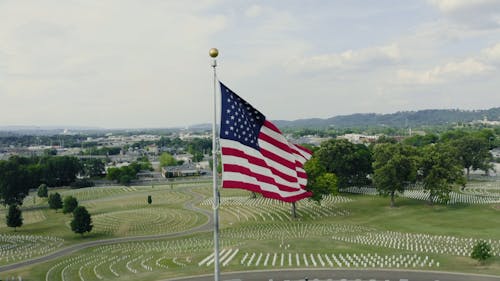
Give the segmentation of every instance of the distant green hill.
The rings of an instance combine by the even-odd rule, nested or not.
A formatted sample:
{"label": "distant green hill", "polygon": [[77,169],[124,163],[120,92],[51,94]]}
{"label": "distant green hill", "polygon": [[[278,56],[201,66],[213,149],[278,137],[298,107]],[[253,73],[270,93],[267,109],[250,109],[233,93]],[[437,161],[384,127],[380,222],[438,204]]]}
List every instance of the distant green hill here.
{"label": "distant green hill", "polygon": [[500,107],[483,110],[470,110],[448,109],[437,109],[413,111],[402,111],[389,114],[361,113],[337,116],[325,119],[316,118],[308,119],[301,119],[293,121],[276,120],[272,122],[281,128],[290,128],[294,127],[301,128],[322,128],[327,127],[350,128],[356,127],[385,126],[399,128],[408,127],[406,126],[414,127],[434,125],[445,125],[470,122],[476,120],[482,120],[486,117],[490,121],[500,121]]}

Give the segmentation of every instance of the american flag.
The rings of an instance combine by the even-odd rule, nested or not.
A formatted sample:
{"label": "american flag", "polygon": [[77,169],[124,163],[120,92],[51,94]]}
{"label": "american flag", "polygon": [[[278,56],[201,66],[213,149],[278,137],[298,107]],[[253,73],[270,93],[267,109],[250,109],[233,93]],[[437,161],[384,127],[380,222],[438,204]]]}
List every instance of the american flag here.
{"label": "american flag", "polygon": [[312,196],[312,193],[306,190],[307,178],[303,165],[311,156],[312,152],[301,146],[289,143],[276,126],[267,120],[265,116],[244,100],[233,92],[221,82],[221,115],[220,142],[222,156],[223,171],[222,188],[240,188],[260,193],[266,197],[288,202],[294,202]]}

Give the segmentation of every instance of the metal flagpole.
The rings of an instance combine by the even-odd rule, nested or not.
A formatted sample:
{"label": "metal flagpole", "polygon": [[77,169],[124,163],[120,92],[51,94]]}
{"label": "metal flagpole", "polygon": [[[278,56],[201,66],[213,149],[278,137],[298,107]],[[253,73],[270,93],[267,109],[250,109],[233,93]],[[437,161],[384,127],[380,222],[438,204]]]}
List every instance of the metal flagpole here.
{"label": "metal flagpole", "polygon": [[216,58],[218,55],[218,51],[215,47],[209,50],[209,54],[213,59],[212,65],[213,69],[214,76],[213,80],[214,84],[213,107],[212,141],[213,173],[213,209],[214,231],[214,280],[219,281],[220,277],[219,260],[219,218],[218,214],[219,204],[219,198],[217,180],[217,155],[216,132],[216,117],[217,113],[216,106],[217,101],[216,96],[217,79],[216,72],[216,67],[217,65]]}

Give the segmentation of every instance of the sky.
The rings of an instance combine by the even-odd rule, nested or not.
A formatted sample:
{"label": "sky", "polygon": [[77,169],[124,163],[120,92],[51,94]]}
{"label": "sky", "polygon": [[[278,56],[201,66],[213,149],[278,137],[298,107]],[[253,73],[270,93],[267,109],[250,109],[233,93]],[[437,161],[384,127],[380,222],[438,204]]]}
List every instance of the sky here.
{"label": "sky", "polygon": [[213,46],[219,49],[217,76],[221,81],[272,120],[293,120],[305,118],[324,118],[355,113],[386,113],[425,109],[483,109],[500,106],[500,0],[412,0],[294,1],[183,0],[175,1],[151,0],[0,0],[0,126],[82,126],[108,128],[143,128],[174,127],[213,122],[213,72],[208,52]]}

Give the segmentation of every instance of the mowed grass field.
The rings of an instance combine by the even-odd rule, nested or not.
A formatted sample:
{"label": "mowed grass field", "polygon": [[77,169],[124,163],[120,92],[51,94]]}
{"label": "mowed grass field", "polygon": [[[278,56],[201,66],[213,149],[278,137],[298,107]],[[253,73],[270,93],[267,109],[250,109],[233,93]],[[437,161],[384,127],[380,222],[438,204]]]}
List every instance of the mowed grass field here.
{"label": "mowed grass field", "polygon": [[[397,197],[397,208],[389,208],[389,198],[375,196],[344,194],[327,198],[320,205],[304,200],[298,203],[299,219],[290,218],[290,205],[258,197],[253,199],[249,192],[238,190],[221,190],[221,271],[288,268],[386,268],[420,270],[438,270],[500,275],[500,204],[462,205],[439,205],[429,206],[425,201]],[[201,196],[205,198],[196,205],[208,211],[212,209],[211,183],[147,187],[110,187],[59,191],[63,196],[71,194],[79,199],[80,203],[88,208],[93,217],[94,230],[82,238],[70,231],[68,224],[72,216],[46,209],[44,200],[26,204],[24,214],[31,212],[31,221],[16,231],[0,225],[0,236],[28,235],[58,239],[44,243],[40,240],[31,243],[36,246],[21,251],[33,251],[39,243],[53,246],[37,253],[43,255],[72,244],[94,240],[133,236],[166,234],[186,230],[207,222],[207,217],[200,212],[184,209],[184,205]],[[213,269],[211,254],[213,250],[212,232],[186,234],[182,237],[121,243],[88,248],[65,257],[13,271],[0,273],[0,277],[22,276],[23,280],[159,280],[171,277],[212,273]],[[483,265],[468,257],[471,247],[479,239],[487,240],[493,245],[495,256]],[[17,243],[20,248],[25,242],[2,241],[0,237],[0,249]],[[15,258],[7,260],[3,258],[0,265],[16,262]],[[147,205],[147,194],[152,196],[153,204]],[[4,217],[4,209],[0,213]]]}
{"label": "mowed grass field", "polygon": [[[77,198],[80,205],[85,206],[91,214],[94,226],[92,232],[86,234],[82,237],[72,232],[70,228],[71,214],[63,214],[61,210],[56,211],[48,208],[47,200],[40,198],[33,199],[33,194],[28,197],[22,207],[24,221],[24,225],[16,230],[9,228],[5,225],[5,216],[8,209],[4,207],[0,207],[0,266],[46,254],[69,245],[96,240],[135,236],[167,234],[187,230],[207,222],[207,217],[199,213],[183,208],[184,204],[192,199],[192,195],[179,189],[184,185],[174,185],[174,189],[170,186],[124,187],[98,187],[82,189],[68,189],[50,190],[50,192],[59,192],[63,197],[71,195]],[[151,205],[147,204],[147,195],[152,195],[153,201]]]}

